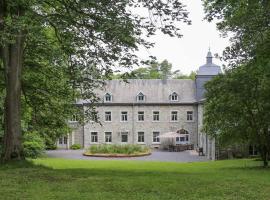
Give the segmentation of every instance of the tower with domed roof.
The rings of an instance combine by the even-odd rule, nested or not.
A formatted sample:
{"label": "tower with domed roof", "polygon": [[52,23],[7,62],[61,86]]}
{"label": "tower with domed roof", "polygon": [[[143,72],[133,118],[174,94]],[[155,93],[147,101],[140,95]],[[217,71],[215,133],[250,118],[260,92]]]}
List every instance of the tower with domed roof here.
{"label": "tower with domed roof", "polygon": [[196,97],[197,101],[202,101],[204,98],[205,89],[204,86],[205,83],[210,80],[215,76],[221,73],[222,73],[220,66],[217,65],[212,62],[213,58],[213,57],[211,52],[209,48],[206,59],[206,64],[203,65],[199,67],[198,73],[197,73],[195,81],[196,87]]}
{"label": "tower with domed roof", "polygon": [[202,148],[203,150],[203,154],[207,156],[208,159],[215,160],[215,142],[214,138],[211,138],[206,134],[202,131],[203,125],[203,113],[204,105],[203,105],[205,98],[205,86],[204,88],[205,83],[212,79],[214,77],[221,73],[222,73],[220,66],[217,65],[213,63],[213,58],[212,54],[209,48],[206,59],[206,64],[200,66],[197,74],[195,79],[196,95],[196,99],[198,103],[197,111],[198,121],[198,147]]}

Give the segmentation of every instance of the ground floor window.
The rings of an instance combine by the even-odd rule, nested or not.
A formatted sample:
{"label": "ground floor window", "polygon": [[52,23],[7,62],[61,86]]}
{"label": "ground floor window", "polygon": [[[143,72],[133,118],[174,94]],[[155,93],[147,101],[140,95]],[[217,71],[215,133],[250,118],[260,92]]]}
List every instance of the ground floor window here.
{"label": "ground floor window", "polygon": [[112,141],[112,132],[105,132],[105,142],[107,143],[111,143]]}
{"label": "ground floor window", "polygon": [[143,143],[144,141],[144,132],[138,132],[138,142],[139,142]]}
{"label": "ground floor window", "polygon": [[121,135],[121,142],[126,143],[128,142],[128,132],[122,132]]}
{"label": "ground floor window", "polygon": [[59,138],[59,141],[58,141],[60,145],[64,144],[68,144],[67,143],[68,138],[66,136],[64,137]]}
{"label": "ground floor window", "polygon": [[93,143],[97,143],[98,141],[98,133],[96,132],[91,132],[91,142]]}
{"label": "ground floor window", "polygon": [[160,137],[159,139],[160,132],[153,132],[153,142],[159,143],[160,141]]}
{"label": "ground floor window", "polygon": [[67,144],[67,137],[64,137],[64,144]]}

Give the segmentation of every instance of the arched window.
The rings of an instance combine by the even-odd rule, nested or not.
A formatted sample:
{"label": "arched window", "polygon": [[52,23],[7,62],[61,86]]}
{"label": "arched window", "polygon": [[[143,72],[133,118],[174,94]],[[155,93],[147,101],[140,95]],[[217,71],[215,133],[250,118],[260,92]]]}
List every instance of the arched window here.
{"label": "arched window", "polygon": [[137,96],[137,101],[140,102],[145,101],[145,96],[141,91]]}
{"label": "arched window", "polygon": [[106,93],[104,97],[104,102],[111,102],[112,100],[112,95],[108,93]]}
{"label": "arched window", "polygon": [[178,94],[175,92],[173,92],[170,96],[170,100],[173,101],[178,101]]}
{"label": "arched window", "polygon": [[180,134],[179,137],[176,138],[176,143],[183,143],[184,144],[189,143],[189,132],[188,131],[184,129],[181,129],[176,132]]}

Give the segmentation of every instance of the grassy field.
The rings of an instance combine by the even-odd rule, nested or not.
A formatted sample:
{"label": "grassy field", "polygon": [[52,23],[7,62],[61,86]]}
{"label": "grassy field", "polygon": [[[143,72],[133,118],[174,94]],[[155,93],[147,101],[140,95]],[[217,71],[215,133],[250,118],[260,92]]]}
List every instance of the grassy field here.
{"label": "grassy field", "polygon": [[265,169],[258,167],[261,163],[250,160],[239,160],[208,162],[182,164],[178,163],[131,161],[92,161],[45,158],[21,163],[12,163],[0,166],[0,199],[63,199],[67,200],[84,199],[101,199],[115,200],[124,199],[128,200],[137,199],[153,200],[162,199],[166,200],[177,199],[205,199],[209,200],[216,199],[256,199],[260,200],[265,199],[270,199],[270,169]]}

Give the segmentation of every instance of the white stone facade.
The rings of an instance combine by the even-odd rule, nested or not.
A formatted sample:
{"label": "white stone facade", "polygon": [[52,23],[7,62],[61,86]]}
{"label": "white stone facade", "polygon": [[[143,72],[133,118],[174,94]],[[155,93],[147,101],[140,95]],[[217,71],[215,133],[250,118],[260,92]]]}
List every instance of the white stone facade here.
{"label": "white stone facade", "polygon": [[[93,144],[102,144],[106,143],[115,144],[120,144],[124,143],[133,144],[140,144],[155,147],[160,147],[160,142],[154,136],[177,131],[183,129],[188,132],[188,143],[193,144],[195,148],[203,148],[203,153],[210,159],[215,160],[215,141],[202,132],[203,122],[203,116],[204,88],[204,84],[214,76],[221,72],[220,67],[212,63],[212,57],[210,52],[207,53],[207,63],[200,67],[195,80],[143,80],[139,79],[135,80],[128,80],[128,83],[118,80],[107,81],[105,88],[95,91],[102,101],[96,104],[99,118],[101,124],[90,122],[84,125],[80,125],[76,122],[72,122],[73,132],[67,136],[68,140],[67,144],[57,144],[61,148],[68,148],[73,144],[80,144],[83,148],[87,148]],[[80,101],[77,103],[85,109],[88,105],[87,101]],[[138,119],[139,112],[143,113],[143,122]],[[127,115],[124,122],[121,116],[123,111]],[[154,120],[154,115],[158,113],[158,119]]]}

